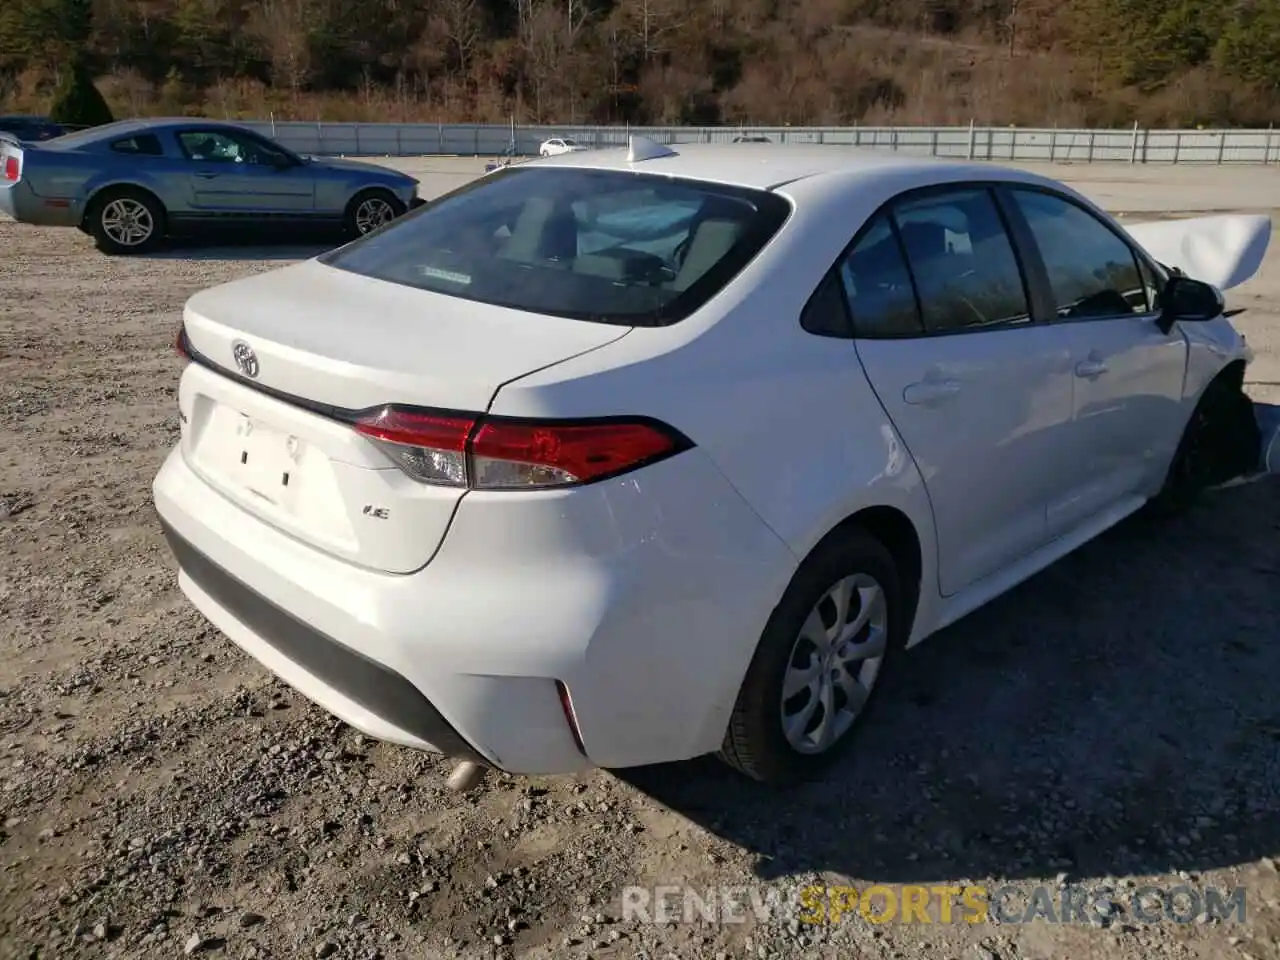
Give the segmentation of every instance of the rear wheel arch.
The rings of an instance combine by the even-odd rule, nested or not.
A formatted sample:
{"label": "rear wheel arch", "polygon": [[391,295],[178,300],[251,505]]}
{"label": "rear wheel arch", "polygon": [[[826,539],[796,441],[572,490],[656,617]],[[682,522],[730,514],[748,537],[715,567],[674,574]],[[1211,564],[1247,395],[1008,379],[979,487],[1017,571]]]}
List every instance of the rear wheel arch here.
{"label": "rear wheel arch", "polygon": [[[846,750],[862,725],[862,716],[881,684],[876,679],[899,658],[907,641],[919,592],[921,548],[914,525],[905,513],[893,507],[876,506],[859,510],[839,523],[817,542],[796,569],[762,630],[739,686],[719,752],[720,758],[749,777],[778,786],[791,785],[819,773]],[[832,740],[806,746],[795,741],[797,719],[800,724],[816,723],[814,738],[827,722],[843,724]],[[852,624],[857,634],[805,646],[814,630],[804,625],[817,615],[823,619],[820,628],[831,639],[837,624]],[[863,583],[850,595],[846,619],[844,599],[831,603],[849,583]],[[836,690],[819,693],[828,669]],[[801,684],[789,692],[798,670]],[[856,672],[860,678],[852,686],[848,679]],[[809,737],[807,728],[798,735]]]}
{"label": "rear wheel arch", "polygon": [[95,188],[85,201],[80,228],[87,231],[89,228],[91,215],[103,201],[107,197],[115,192],[127,191],[144,194],[167,213],[167,208],[163,201],[155,191],[144,185],[134,182],[111,182]]}
{"label": "rear wheel arch", "polygon": [[897,569],[904,592],[905,605],[909,620],[904,636],[908,635],[918,606],[923,576],[923,546],[915,524],[905,512],[894,506],[880,505],[862,508],[851,514],[837,524],[814,545],[807,556],[812,556],[828,546],[832,541],[848,535],[850,531],[859,530],[873,537],[887,549]]}

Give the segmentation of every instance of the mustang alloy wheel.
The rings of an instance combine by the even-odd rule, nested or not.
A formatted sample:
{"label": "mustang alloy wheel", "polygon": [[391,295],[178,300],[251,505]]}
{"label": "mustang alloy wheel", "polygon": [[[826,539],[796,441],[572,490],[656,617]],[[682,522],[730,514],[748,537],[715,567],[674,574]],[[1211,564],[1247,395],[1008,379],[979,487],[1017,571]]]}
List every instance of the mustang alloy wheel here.
{"label": "mustang alloy wheel", "polygon": [[140,190],[123,189],[113,191],[95,201],[88,217],[88,228],[102,251],[111,254],[133,254],[145,252],[155,247],[162,238],[164,230],[164,210],[154,197]]}
{"label": "mustang alloy wheel", "polygon": [[353,200],[348,212],[348,232],[356,236],[363,236],[389,223],[405,212],[405,207],[392,194],[381,191],[370,191],[359,195]]}

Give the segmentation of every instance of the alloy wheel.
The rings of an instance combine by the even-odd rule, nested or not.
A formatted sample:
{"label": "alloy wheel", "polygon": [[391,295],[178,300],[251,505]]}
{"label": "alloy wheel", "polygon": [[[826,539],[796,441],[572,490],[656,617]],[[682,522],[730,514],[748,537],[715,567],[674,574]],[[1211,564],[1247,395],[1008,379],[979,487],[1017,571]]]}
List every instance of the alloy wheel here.
{"label": "alloy wheel", "polygon": [[395,218],[396,212],[390,202],[380,197],[371,197],[361,202],[356,211],[354,219],[357,230],[362,235],[368,233],[385,225]]}
{"label": "alloy wheel", "polygon": [[101,216],[102,230],[110,240],[122,247],[137,247],[147,242],[155,231],[154,216],[144,203],[132,198],[122,197],[111,201],[103,208]]}
{"label": "alloy wheel", "polygon": [[784,735],[790,747],[802,754],[824,754],[849,731],[865,707],[882,667],[888,642],[888,605],[883,587],[870,575],[857,574],[841,579],[824,593],[807,617],[794,643],[783,682],[781,716]]}

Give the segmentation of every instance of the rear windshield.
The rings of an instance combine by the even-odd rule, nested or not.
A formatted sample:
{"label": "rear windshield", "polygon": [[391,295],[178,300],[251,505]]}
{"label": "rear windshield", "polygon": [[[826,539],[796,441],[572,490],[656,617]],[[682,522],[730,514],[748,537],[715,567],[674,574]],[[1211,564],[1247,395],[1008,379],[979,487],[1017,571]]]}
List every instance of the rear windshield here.
{"label": "rear windshield", "polygon": [[45,149],[75,149],[85,144],[94,142],[105,138],[118,131],[127,130],[138,130],[137,121],[125,120],[71,132],[51,139],[42,145]]}
{"label": "rear windshield", "polygon": [[622,325],[661,326],[683,319],[726,285],[778,230],[790,212],[789,204],[777,194],[644,174],[571,168],[531,167],[492,173],[407,215],[387,227],[320,257],[321,262],[353,273],[475,301],[531,312]]}

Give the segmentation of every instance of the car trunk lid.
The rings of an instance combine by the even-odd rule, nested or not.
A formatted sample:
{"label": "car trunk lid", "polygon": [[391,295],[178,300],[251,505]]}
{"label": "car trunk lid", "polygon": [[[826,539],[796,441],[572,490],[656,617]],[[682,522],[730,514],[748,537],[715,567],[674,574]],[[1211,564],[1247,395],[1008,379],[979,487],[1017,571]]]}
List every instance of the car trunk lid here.
{"label": "car trunk lid", "polygon": [[311,261],[207,290],[190,298],[184,313],[185,341],[195,360],[184,375],[180,392],[184,457],[205,481],[258,518],[311,545],[371,569],[406,574],[428,563],[442,539],[464,489],[424,484],[408,477],[377,445],[350,427],[358,412],[395,404],[482,414],[502,384],[620,339],[630,328],[518,312],[359,276]]}

